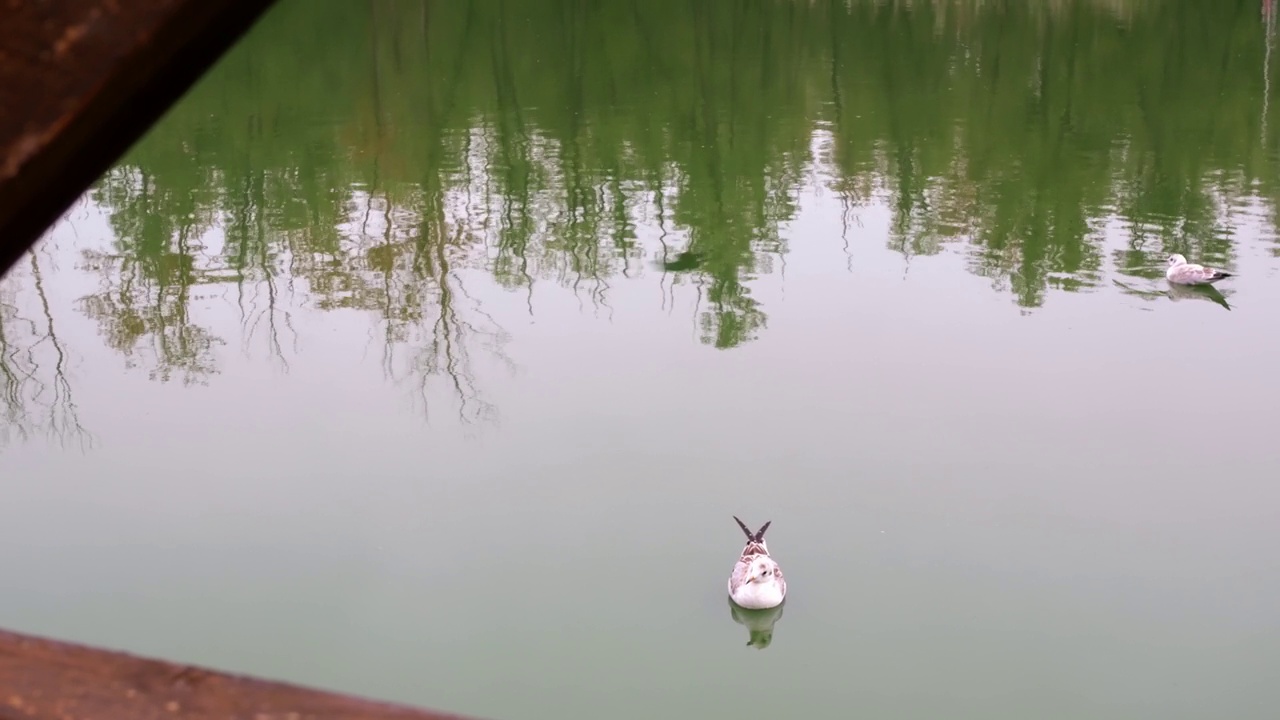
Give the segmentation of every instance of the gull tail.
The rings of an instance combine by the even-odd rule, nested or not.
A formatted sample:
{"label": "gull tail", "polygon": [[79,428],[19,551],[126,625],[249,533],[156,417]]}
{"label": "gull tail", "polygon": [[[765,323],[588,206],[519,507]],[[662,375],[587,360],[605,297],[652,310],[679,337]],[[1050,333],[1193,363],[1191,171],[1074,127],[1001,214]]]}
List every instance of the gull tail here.
{"label": "gull tail", "polygon": [[747,537],[748,541],[759,544],[763,542],[765,532],[772,522],[768,520],[759,530],[754,533],[738,518],[735,515],[734,518]]}

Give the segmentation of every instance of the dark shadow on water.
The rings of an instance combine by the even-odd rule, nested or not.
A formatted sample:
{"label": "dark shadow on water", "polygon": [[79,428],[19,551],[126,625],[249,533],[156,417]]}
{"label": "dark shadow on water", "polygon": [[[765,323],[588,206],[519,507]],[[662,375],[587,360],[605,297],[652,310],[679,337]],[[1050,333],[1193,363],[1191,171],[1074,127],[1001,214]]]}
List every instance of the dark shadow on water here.
{"label": "dark shadow on water", "polygon": [[682,252],[677,255],[671,260],[659,262],[657,265],[667,272],[684,272],[697,270],[701,266],[702,260],[701,256],[695,252]]}

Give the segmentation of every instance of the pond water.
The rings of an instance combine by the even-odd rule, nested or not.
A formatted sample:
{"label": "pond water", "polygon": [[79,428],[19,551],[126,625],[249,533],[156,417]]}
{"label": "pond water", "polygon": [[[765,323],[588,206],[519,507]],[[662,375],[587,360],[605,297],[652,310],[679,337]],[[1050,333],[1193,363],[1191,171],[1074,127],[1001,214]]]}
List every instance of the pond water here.
{"label": "pond water", "polygon": [[[1280,357],[1280,118],[1274,109],[1275,21],[1269,2],[804,2],[708,3],[697,0],[370,2],[283,0],[0,282],[0,626],[498,720],[667,717],[1268,718],[1280,702],[1280,453],[1276,439]],[[768,530],[791,593],[763,650],[726,601],[725,581],[743,539],[731,516]],[[1174,292],[1162,278],[1168,252],[1232,270],[1217,292]]]}

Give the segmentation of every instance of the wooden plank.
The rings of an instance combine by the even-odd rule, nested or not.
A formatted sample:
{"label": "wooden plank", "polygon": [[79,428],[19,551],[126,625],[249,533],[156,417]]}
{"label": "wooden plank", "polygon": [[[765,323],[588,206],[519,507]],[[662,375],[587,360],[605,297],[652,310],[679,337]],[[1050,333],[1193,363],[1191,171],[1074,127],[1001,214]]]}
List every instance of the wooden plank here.
{"label": "wooden plank", "polygon": [[0,274],[5,270],[218,58],[274,0],[0,0]]}
{"label": "wooden plank", "polygon": [[271,720],[347,719],[390,720],[460,720],[452,716],[208,670],[0,631],[0,720],[109,720],[113,718],[140,720],[172,718]]}

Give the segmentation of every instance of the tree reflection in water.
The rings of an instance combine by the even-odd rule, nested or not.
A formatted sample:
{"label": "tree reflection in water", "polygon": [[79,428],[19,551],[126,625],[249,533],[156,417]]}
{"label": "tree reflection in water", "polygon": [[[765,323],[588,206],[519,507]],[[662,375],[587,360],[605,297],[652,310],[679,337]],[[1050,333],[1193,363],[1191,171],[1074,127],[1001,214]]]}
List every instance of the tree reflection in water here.
{"label": "tree reflection in water", "polygon": [[[752,293],[753,279],[783,271],[800,197],[833,193],[844,211],[831,235],[851,260],[849,237],[865,207],[883,207],[892,215],[886,246],[906,259],[951,250],[964,256],[967,268],[1029,311],[1055,294],[1111,287],[1110,275],[1136,275],[1173,250],[1212,264],[1233,265],[1235,220],[1246,206],[1275,224],[1280,148],[1268,116],[1274,21],[1248,3],[1079,1],[995,6],[968,2],[766,2],[740,6],[691,0],[403,3],[282,2],[89,193],[109,213],[113,236],[105,247],[84,248],[82,264],[99,285],[79,303],[109,346],[157,380],[208,383],[231,332],[200,325],[190,309],[195,296],[230,297],[239,307],[241,348],[262,347],[284,372],[300,338],[294,321],[301,307],[362,312],[376,319],[385,374],[426,400],[441,383],[468,424],[496,416],[476,379],[479,362],[511,366],[505,331],[482,306],[473,284],[483,277],[521,297],[529,315],[537,314],[538,286],[552,284],[575,292],[584,311],[609,318],[619,282],[646,277],[662,286],[661,306],[673,308],[677,289],[695,296],[698,337],[709,347],[733,349],[767,331],[766,310]],[[66,358],[48,323],[30,322],[40,269],[34,255],[29,267],[5,280],[2,341],[6,428],[76,427],[62,369],[37,393],[25,343],[53,347],[57,369]],[[34,422],[26,405],[63,396],[59,421]],[[1124,242],[1107,244],[1107,225],[1120,228]]]}

